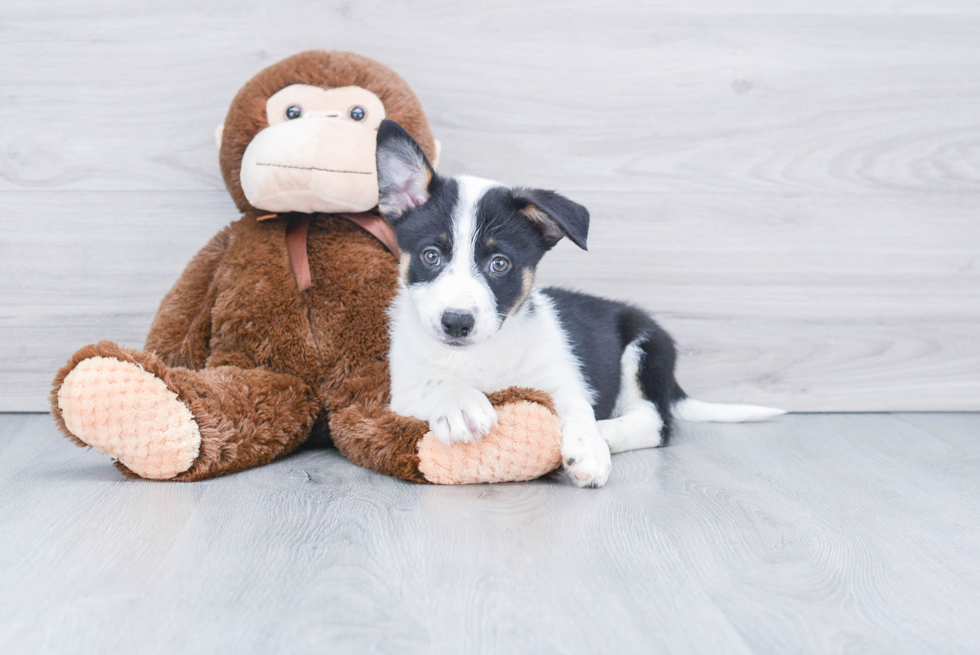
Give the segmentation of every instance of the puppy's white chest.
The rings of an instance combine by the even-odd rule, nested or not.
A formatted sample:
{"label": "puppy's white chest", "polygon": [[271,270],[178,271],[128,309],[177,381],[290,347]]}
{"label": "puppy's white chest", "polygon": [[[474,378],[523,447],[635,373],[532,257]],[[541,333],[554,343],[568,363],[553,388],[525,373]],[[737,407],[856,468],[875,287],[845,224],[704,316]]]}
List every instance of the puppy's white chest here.
{"label": "puppy's white chest", "polygon": [[452,376],[485,392],[491,392],[515,385],[528,385],[533,363],[526,340],[503,338],[509,335],[498,335],[488,342],[467,348],[453,348],[436,344],[429,353],[419,353],[421,367],[431,367],[431,374]]}
{"label": "puppy's white chest", "polygon": [[518,313],[507,320],[493,337],[484,342],[466,347],[453,347],[440,343],[431,337],[421,322],[408,294],[403,289],[392,307],[390,362],[394,395],[406,391],[405,387],[427,379],[448,376],[488,393],[512,386],[535,387],[551,393],[560,388],[574,388],[587,398],[590,394],[582,379],[580,370],[550,303],[539,292],[533,292],[535,311]]}

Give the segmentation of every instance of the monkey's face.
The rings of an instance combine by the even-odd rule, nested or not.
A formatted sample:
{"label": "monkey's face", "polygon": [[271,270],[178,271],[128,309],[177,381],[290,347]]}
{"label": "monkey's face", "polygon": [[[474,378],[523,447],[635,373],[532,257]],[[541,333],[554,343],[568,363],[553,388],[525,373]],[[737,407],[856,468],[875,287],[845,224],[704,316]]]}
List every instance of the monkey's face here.
{"label": "monkey's face", "polygon": [[381,100],[372,92],[357,86],[327,89],[305,84],[293,84],[275,93],[266,102],[267,127],[258,132],[245,150],[241,163],[240,181],[245,197],[253,207],[272,212],[334,213],[367,211],[378,204],[378,183],[375,156],[377,131],[386,114]]}

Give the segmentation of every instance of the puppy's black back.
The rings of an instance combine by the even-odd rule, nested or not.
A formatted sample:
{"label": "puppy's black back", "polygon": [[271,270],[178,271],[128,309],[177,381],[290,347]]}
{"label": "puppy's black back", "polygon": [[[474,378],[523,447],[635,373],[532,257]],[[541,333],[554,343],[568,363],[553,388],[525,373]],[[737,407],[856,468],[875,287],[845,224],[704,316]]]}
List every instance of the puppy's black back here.
{"label": "puppy's black back", "polygon": [[643,353],[639,365],[639,380],[644,396],[655,404],[664,422],[664,445],[669,435],[672,403],[686,396],[675,381],[676,349],[673,340],[646,312],[632,305],[550,286],[541,291],[552,300],[575,355],[581,363],[584,377],[596,395],[593,407],[597,421],[611,418],[620,390],[622,353],[630,343],[638,342]]}

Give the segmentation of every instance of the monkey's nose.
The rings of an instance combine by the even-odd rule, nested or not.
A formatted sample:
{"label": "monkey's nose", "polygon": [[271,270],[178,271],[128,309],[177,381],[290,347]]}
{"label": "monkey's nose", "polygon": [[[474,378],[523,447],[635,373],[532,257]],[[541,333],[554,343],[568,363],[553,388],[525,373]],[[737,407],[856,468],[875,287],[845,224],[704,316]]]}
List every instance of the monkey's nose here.
{"label": "monkey's nose", "polygon": [[340,118],[344,114],[339,110],[309,110],[305,112],[304,117],[309,118]]}

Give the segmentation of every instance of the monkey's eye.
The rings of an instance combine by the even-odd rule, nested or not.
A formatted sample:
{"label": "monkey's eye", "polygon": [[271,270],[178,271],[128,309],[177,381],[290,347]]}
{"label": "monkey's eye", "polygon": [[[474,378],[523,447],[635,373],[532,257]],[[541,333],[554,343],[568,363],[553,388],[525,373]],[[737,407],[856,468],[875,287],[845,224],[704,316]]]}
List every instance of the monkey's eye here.
{"label": "monkey's eye", "polygon": [[437,267],[441,262],[441,254],[439,250],[435,248],[428,248],[422,252],[421,257],[422,261],[429,267]]}
{"label": "monkey's eye", "polygon": [[505,257],[501,255],[495,255],[491,261],[490,268],[493,273],[500,274],[506,273],[510,269],[511,265],[510,261]]}
{"label": "monkey's eye", "polygon": [[288,120],[298,119],[302,115],[302,111],[300,107],[295,105],[292,105],[287,108],[285,112],[285,115]]}
{"label": "monkey's eye", "polygon": [[366,114],[365,110],[359,106],[355,106],[350,109],[349,114],[350,118],[355,121],[361,121],[365,118]]}

